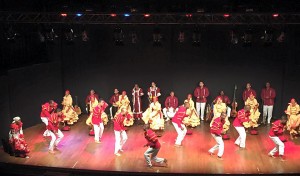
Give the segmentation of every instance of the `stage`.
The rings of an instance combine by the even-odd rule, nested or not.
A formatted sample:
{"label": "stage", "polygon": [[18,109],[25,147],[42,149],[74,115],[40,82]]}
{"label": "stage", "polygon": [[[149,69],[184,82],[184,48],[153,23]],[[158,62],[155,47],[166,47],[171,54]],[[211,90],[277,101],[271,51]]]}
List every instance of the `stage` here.
{"label": "stage", "polygon": [[229,131],[230,139],[225,141],[225,151],[223,157],[224,160],[218,160],[216,155],[210,156],[207,151],[216,144],[209,132],[209,124],[204,122],[199,126],[193,129],[193,134],[186,136],[183,142],[183,147],[174,147],[174,141],[177,135],[175,130],[170,121],[165,123],[165,129],[162,135],[159,139],[162,145],[157,157],[162,157],[168,159],[168,167],[163,167],[156,163],[152,169],[147,167],[143,154],[147,149],[142,145],[146,144],[143,134],[143,125],[135,124],[127,129],[128,139],[124,147],[124,151],[120,157],[114,155],[114,146],[115,140],[112,123],[110,121],[105,127],[101,145],[96,143],[93,137],[88,135],[89,128],[85,123],[87,115],[81,115],[79,121],[71,127],[71,131],[63,131],[64,137],[59,145],[59,150],[54,154],[48,153],[48,146],[50,138],[43,139],[42,134],[45,128],[43,123],[31,127],[24,130],[25,138],[31,150],[29,159],[13,157],[4,152],[2,147],[0,158],[1,172],[5,174],[18,175],[91,175],[101,173],[115,175],[125,175],[133,174],[137,175],[170,174],[267,174],[281,174],[296,173],[300,172],[300,150],[299,139],[290,140],[286,131],[286,136],[288,140],[285,144],[285,149],[286,161],[281,161],[278,157],[272,158],[267,155],[270,150],[274,147],[274,143],[269,139],[268,134],[270,126],[259,126],[259,135],[251,135],[247,132],[246,150],[238,149],[240,148],[233,143],[237,137],[237,133],[232,125]]}

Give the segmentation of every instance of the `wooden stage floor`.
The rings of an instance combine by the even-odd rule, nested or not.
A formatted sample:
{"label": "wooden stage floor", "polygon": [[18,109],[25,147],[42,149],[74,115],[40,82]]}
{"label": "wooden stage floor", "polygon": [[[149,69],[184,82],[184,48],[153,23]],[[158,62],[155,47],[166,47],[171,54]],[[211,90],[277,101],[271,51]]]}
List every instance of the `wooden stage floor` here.
{"label": "wooden stage floor", "polygon": [[119,157],[114,155],[114,145],[115,139],[112,125],[110,122],[105,128],[101,144],[96,144],[93,137],[88,135],[88,127],[85,123],[87,116],[83,114],[77,123],[71,127],[71,131],[63,131],[64,137],[59,146],[59,150],[54,154],[49,154],[47,149],[50,140],[46,140],[41,136],[46,126],[42,123],[24,130],[25,138],[31,150],[30,158],[26,159],[13,157],[6,153],[1,148],[0,155],[0,164],[4,173],[3,168],[12,172],[17,172],[15,165],[24,170],[24,176],[26,171],[38,175],[48,175],[40,172],[50,172],[58,171],[61,173],[89,173],[88,175],[100,173],[112,173],[122,175],[127,173],[140,175],[145,174],[169,174],[173,173],[182,174],[275,174],[300,173],[300,139],[288,140],[285,144],[285,149],[286,161],[281,161],[277,158],[271,158],[267,154],[275,146],[268,136],[269,126],[259,126],[259,135],[251,135],[247,132],[246,149],[242,150],[234,144],[238,134],[232,125],[229,131],[230,139],[225,141],[225,152],[223,156],[224,160],[220,161],[216,156],[209,156],[208,151],[215,143],[209,132],[209,123],[203,123],[199,126],[193,129],[193,134],[185,137],[182,148],[174,147],[174,141],[177,135],[175,130],[170,121],[166,122],[164,134],[159,139],[162,145],[161,149],[158,156],[168,159],[168,167],[162,167],[158,165],[151,168],[147,167],[143,154],[146,149],[143,146],[146,142],[143,135],[143,126],[135,124],[127,129],[128,139],[125,145],[123,154]]}

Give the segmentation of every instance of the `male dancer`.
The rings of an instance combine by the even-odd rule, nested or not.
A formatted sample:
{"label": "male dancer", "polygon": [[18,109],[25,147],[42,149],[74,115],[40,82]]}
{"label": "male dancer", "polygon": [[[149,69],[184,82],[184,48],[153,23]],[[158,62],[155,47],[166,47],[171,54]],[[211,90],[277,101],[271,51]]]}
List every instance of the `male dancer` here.
{"label": "male dancer", "polygon": [[178,135],[175,142],[175,147],[180,147],[183,145],[181,144],[186,134],[187,130],[185,126],[182,121],[183,121],[184,118],[188,116],[186,113],[186,111],[189,107],[189,103],[187,102],[185,102],[184,105],[180,106],[178,110],[172,119],[172,123],[175,128],[176,131]]}

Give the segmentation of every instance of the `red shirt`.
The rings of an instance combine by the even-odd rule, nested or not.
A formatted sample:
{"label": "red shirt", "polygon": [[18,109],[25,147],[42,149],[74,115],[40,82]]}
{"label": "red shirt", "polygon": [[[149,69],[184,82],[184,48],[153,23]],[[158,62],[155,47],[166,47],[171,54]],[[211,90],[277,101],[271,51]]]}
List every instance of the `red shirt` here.
{"label": "red shirt", "polygon": [[95,93],[96,94],[90,95],[89,94],[86,98],[85,103],[88,104],[91,100],[92,95],[94,98],[95,96],[95,100],[96,98],[99,102],[99,95]]}
{"label": "red shirt", "polygon": [[236,118],[234,119],[233,124],[234,127],[243,127],[243,122],[248,122],[249,120],[250,112],[245,112],[243,108],[242,110],[239,110]]}
{"label": "red shirt", "polygon": [[113,121],[114,125],[114,130],[117,131],[123,131],[125,130],[124,123],[125,118],[128,119],[132,118],[131,117],[129,113],[125,114],[124,116],[120,113],[117,115],[116,116]]}
{"label": "red shirt", "polygon": [[250,88],[248,91],[248,89],[244,90],[243,95],[243,100],[246,101],[248,97],[249,97],[251,93],[255,96],[253,97],[256,97],[256,91]]}
{"label": "red shirt", "polygon": [[223,126],[225,122],[225,120],[221,120],[221,117],[219,117],[215,119],[214,120],[211,127],[210,126],[210,131],[211,133],[216,135],[219,136],[221,135],[223,128]]}
{"label": "red shirt", "polygon": [[178,98],[174,96],[172,96],[174,97],[170,96],[166,98],[165,103],[165,107],[167,108],[171,107],[175,109],[178,107]]}
{"label": "red shirt", "polygon": [[160,149],[161,145],[158,140],[158,138],[154,131],[153,131],[150,129],[148,130],[144,133],[145,138],[147,141],[147,146],[151,147],[152,148]]}
{"label": "red shirt", "polygon": [[112,105],[118,101],[119,99],[119,94],[114,94],[110,99],[110,101],[109,101],[111,105]]}
{"label": "red shirt", "polygon": [[186,114],[186,109],[183,105],[179,107],[178,111],[177,111],[172,119],[172,123],[173,122],[177,124],[180,129],[181,127],[182,122],[184,118],[185,117],[189,116]]}
{"label": "red shirt", "polygon": [[161,95],[160,90],[158,87],[152,88],[154,87],[150,87],[148,90],[148,96],[155,97],[157,97]]}
{"label": "red shirt", "polygon": [[196,98],[196,102],[200,102],[201,103],[207,102],[207,99],[206,99],[209,95],[209,91],[207,87],[204,86],[203,88],[199,87],[197,87],[194,91],[194,95]]}
{"label": "red shirt", "polygon": [[224,95],[222,96],[220,95],[216,97],[214,101],[215,102],[217,102],[217,99],[220,98],[223,100],[221,101],[227,105],[230,105],[231,102],[229,98],[227,97],[229,96]]}
{"label": "red shirt", "polygon": [[57,108],[57,103],[54,102],[54,106],[52,108],[48,102],[42,105],[42,109],[40,115],[40,117],[45,117],[50,118],[50,114],[56,110]]}
{"label": "red shirt", "polygon": [[92,124],[96,125],[100,125],[98,124],[102,123],[102,119],[101,116],[102,114],[105,110],[108,105],[105,101],[103,106],[99,106],[99,104],[93,109],[92,122]]}
{"label": "red shirt", "polygon": [[48,120],[48,124],[47,129],[52,131],[57,132],[57,131],[59,127],[59,122],[61,122],[62,121],[64,116],[60,116],[56,113],[52,113],[49,119]]}
{"label": "red shirt", "polygon": [[272,88],[266,89],[268,88],[264,88],[263,90],[262,88],[261,94],[261,98],[263,101],[263,105],[269,105],[267,106],[274,105],[274,100],[276,96],[276,93],[274,89]]}
{"label": "red shirt", "polygon": [[278,136],[279,136],[283,135],[283,131],[284,125],[280,123],[282,122],[280,120],[276,120],[276,121],[272,123],[272,127],[269,132],[269,136],[273,137]]}

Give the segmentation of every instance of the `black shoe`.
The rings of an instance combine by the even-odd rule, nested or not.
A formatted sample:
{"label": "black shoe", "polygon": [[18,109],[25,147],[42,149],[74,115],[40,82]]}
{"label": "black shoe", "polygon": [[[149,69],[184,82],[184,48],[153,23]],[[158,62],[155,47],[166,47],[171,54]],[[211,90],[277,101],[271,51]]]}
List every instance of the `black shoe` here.
{"label": "black shoe", "polygon": [[167,164],[168,160],[167,162],[167,159],[164,159],[164,163]]}

